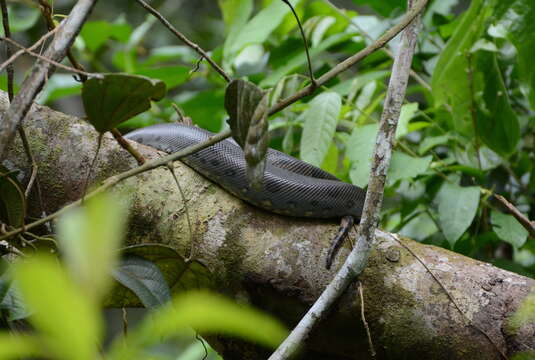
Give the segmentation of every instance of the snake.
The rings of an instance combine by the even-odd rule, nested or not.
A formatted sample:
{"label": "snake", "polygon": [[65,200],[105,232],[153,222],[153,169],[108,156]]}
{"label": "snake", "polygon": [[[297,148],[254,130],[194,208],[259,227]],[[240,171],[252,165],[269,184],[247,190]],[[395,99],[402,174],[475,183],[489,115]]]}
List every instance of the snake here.
{"label": "snake", "polygon": [[[341,218],[349,216],[358,221],[361,216],[366,192],[362,188],[342,181],[333,175],[317,167],[279,151],[269,148],[266,157],[266,165],[261,189],[254,189],[249,183],[246,173],[247,166],[242,148],[233,139],[226,139],[181,159],[184,163],[237,197],[259,208],[282,215],[311,218]],[[215,134],[198,127],[177,123],[162,123],[138,129],[126,134],[126,138],[168,153],[173,153],[195,144],[206,141]]]}

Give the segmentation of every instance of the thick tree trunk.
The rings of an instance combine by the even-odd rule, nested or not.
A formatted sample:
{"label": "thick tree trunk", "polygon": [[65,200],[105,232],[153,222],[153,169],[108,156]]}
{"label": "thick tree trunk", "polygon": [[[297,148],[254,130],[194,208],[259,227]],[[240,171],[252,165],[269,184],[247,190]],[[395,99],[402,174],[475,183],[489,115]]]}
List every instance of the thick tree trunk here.
{"label": "thick tree trunk", "polygon": [[[535,324],[530,324],[517,331],[510,330],[506,320],[535,285],[533,280],[437,247],[425,245],[384,232],[378,232],[375,247],[368,267],[361,278],[364,290],[365,313],[379,358],[501,359],[500,351],[509,355],[535,346]],[[192,223],[196,257],[211,271],[213,289],[240,300],[249,302],[293,326],[323,290],[348,252],[347,248],[342,250],[332,272],[324,269],[325,255],[338,226],[333,222],[282,217],[249,206],[180,163],[176,163],[176,172],[186,196]],[[47,213],[56,210],[65,204],[79,198],[96,146],[97,135],[92,128],[79,119],[35,105],[24,123],[38,165]],[[166,169],[158,169],[126,181],[117,187],[131,193],[130,231],[127,238],[128,244],[157,243],[170,245],[186,256],[190,251],[190,239],[184,205],[170,172]],[[356,286],[352,286],[306,344],[306,359],[360,359],[368,357],[368,343],[360,317],[360,303]],[[93,176],[94,181],[102,180],[134,166],[136,162],[110,138],[105,138]],[[218,339],[218,348],[226,359],[263,359],[267,353],[260,349],[227,339]],[[21,170],[21,177],[28,178],[29,165],[18,139],[10,149],[5,166]],[[446,288],[465,315],[455,306],[437,281],[407,248],[419,257]],[[140,150],[150,159],[159,155],[155,150],[139,145]],[[0,98],[0,113],[6,110],[6,100],[3,94]],[[32,209],[37,213],[37,203],[33,200]]]}

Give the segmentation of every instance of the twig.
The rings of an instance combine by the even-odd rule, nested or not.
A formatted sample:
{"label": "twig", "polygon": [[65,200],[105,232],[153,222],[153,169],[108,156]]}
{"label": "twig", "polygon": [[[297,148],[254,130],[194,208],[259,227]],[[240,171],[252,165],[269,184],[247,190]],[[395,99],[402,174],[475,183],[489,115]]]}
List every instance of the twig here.
{"label": "twig", "polygon": [[312,94],[316,88],[322,86],[328,81],[335,77],[340,73],[346,70],[357,63],[370,54],[384,46],[389,41],[410,24],[413,19],[423,10],[428,0],[420,0],[417,4],[408,11],[402,18],[399,23],[392,27],[373,43],[368,46],[354,55],[341,62],[332,69],[320,77],[316,79],[317,86],[309,85],[296,93],[280,101],[270,109],[269,116],[285,108],[302,98]]}
{"label": "twig", "polygon": [[[48,0],[38,0],[40,5],[41,11],[46,21],[48,30],[53,30],[56,26],[53,19],[53,9]],[[82,72],[86,72],[84,66],[78,62],[72,53],[71,49],[67,49],[67,57],[73,66],[73,67]],[[80,76],[80,81],[82,82],[86,81],[88,77],[83,73],[78,73]]]}
{"label": "twig", "polygon": [[358,280],[358,289],[361,307],[361,318],[366,331],[368,341],[370,350],[370,354],[372,358],[375,358],[376,354],[374,348],[372,339],[371,334],[368,323],[365,316],[365,305],[363,293],[363,287],[362,283]]}
{"label": "twig", "polygon": [[[167,163],[172,162],[201,150],[229,137],[231,134],[230,130],[225,130],[211,137],[207,140],[201,143],[196,144],[175,153],[147,162],[143,165],[129,170],[120,174],[111,177],[104,181],[103,184],[85,196],[85,199],[89,199],[109,189],[122,181],[139,174],[156,168],[161,166],[165,166]],[[24,228],[19,228],[5,233],[0,236],[0,241],[23,232],[28,229],[36,227],[56,218],[70,209],[81,204],[81,200],[76,201],[67,205],[54,213],[29,224],[26,224]]]}
{"label": "twig", "polygon": [[309,75],[311,83],[311,86],[315,87],[317,86],[316,82],[314,78],[312,67],[311,58],[309,53],[308,44],[306,37],[304,32],[298,15],[294,9],[291,3],[287,0],[282,0],[283,2],[289,6],[295,18],[303,40],[308,65]]}
{"label": "twig", "polygon": [[56,33],[57,29],[57,28],[42,36],[39,40],[30,47],[26,49],[25,47],[23,50],[18,51],[8,59],[1,64],[0,65],[0,72],[7,67],[15,60],[21,55],[25,53],[27,50],[32,51],[36,48],[38,47],[46,40],[51,36]]}
{"label": "twig", "polygon": [[191,220],[188,207],[187,200],[184,193],[173,167],[173,162],[168,162],[167,166],[171,173],[176,184],[183,202],[185,210],[190,238],[190,253],[185,260],[188,264],[194,258],[195,248],[195,243],[193,237],[193,232]]}
{"label": "twig", "polygon": [[133,147],[131,145],[128,141],[124,139],[121,133],[115,128],[114,128],[110,131],[113,136],[119,145],[133,156],[136,160],[138,164],[139,165],[143,165],[146,161],[142,155]]}
{"label": "twig", "polygon": [[[343,11],[329,0],[322,0],[326,3],[334,10],[348,21],[350,25],[354,26],[358,31],[368,39],[373,41],[373,38],[352,19]],[[430,91],[432,90],[431,86],[419,75],[415,71],[411,69],[410,72],[410,76],[414,78],[418,83],[427,90]],[[394,55],[391,50],[386,47],[382,49],[389,57],[393,59]]]}
{"label": "twig", "polygon": [[[376,142],[368,187],[356,244],[339,271],[307,313],[280,346],[268,360],[277,360],[291,358],[306,338],[319,319],[323,317],[334,302],[345,290],[350,283],[360,274],[365,267],[370,254],[376,228],[379,222],[385,182],[390,161],[395,132],[408,81],[409,72],[416,43],[419,23],[419,19],[415,19],[403,32],[398,53],[394,61],[392,72],[386,97]],[[412,1],[409,0],[409,11],[403,19],[407,19],[407,14],[412,14],[416,17],[425,4],[426,0],[420,1],[416,6],[412,6]],[[335,68],[347,66],[347,60]]]}
{"label": "twig", "polygon": [[494,196],[505,208],[511,215],[515,217],[524,228],[529,232],[530,236],[535,238],[535,221],[531,221],[515,207],[515,206],[502,196],[494,193]]}
{"label": "twig", "polygon": [[[0,162],[4,157],[8,146],[11,142],[14,136],[15,131],[30,109],[33,101],[42,88],[49,75],[49,73],[53,68],[50,62],[42,61],[38,61],[33,67],[31,71],[22,84],[20,90],[13,100],[0,123]],[[79,0],[72,9],[68,17],[58,26],[58,30],[53,40],[44,54],[45,58],[58,62],[62,60],[84,23],[91,10],[95,4],[97,0]]]}
{"label": "twig", "polygon": [[[11,33],[9,23],[8,11],[7,7],[6,0],[0,0],[0,3],[2,15],[2,19],[4,34],[7,39],[11,39]],[[11,102],[14,96],[14,69],[12,63],[7,66],[8,93],[9,101]],[[10,58],[12,55],[12,49],[10,43],[6,43],[5,46],[6,58]]]}
{"label": "twig", "polygon": [[190,40],[181,33],[162,15],[143,0],[136,0],[139,4],[154,16],[167,28],[177,37],[183,42],[207,60],[210,65],[228,82],[232,81],[230,77],[214,60],[212,60],[209,56],[202,48],[195,43]]}
{"label": "twig", "polygon": [[[22,45],[11,39],[7,38],[0,38],[5,41],[10,43],[19,48],[24,52],[41,60],[62,69],[79,74],[85,78],[90,77],[102,77],[102,74],[96,73],[90,73],[79,69],[65,65],[61,63],[48,58],[33,51],[29,49],[27,49]],[[81,67],[77,62],[76,64]]]}

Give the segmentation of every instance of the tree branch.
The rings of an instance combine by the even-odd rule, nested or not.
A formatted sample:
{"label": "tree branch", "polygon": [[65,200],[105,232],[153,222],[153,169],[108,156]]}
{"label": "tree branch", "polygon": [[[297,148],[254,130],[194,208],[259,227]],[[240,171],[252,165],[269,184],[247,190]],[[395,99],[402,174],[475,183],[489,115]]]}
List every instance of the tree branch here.
{"label": "tree branch", "polygon": [[[33,101],[42,88],[53,66],[48,62],[38,61],[22,84],[19,92],[14,98],[8,110],[2,118],[0,125],[0,161],[4,158],[6,149],[13,138],[16,130],[25,117],[31,106]],[[44,54],[46,58],[59,62],[64,58],[67,50],[70,46],[79,32],[96,1],[97,0],[79,0],[72,9],[70,14],[60,25],[54,39]]]}

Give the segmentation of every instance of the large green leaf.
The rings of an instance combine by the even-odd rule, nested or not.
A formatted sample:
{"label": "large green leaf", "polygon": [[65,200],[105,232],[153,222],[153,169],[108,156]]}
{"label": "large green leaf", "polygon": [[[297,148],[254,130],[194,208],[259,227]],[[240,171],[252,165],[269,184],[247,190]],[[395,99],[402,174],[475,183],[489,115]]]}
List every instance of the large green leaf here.
{"label": "large green leaf", "polygon": [[72,281],[68,274],[60,267],[56,259],[50,257],[36,257],[15,265],[14,277],[20,286],[24,298],[28,305],[34,312],[30,318],[30,322],[42,335],[41,340],[43,345],[47,350],[47,357],[69,360],[89,360],[98,358],[99,350],[97,346],[97,341],[100,337],[102,327],[100,314],[93,300],[85,295]]}
{"label": "large green leaf", "polygon": [[138,114],[150,109],[150,100],[159,101],[165,94],[165,84],[161,81],[152,79],[137,75],[116,73],[114,74],[104,74],[102,78],[91,78],[84,83],[82,91],[82,97],[84,106],[89,122],[101,133],[113,129],[119,124]]}
{"label": "large green leaf", "polygon": [[387,181],[388,179],[388,185],[393,185],[397,181],[403,179],[412,179],[426,172],[430,164],[432,159],[431,155],[424,157],[413,157],[398,151],[393,151],[391,162],[388,172]]}
{"label": "large green leaf", "polygon": [[360,127],[355,127],[347,143],[347,155],[351,162],[350,174],[351,182],[357,186],[364,187],[368,184],[371,164],[371,159],[378,130],[378,124],[370,124]]}
{"label": "large green leaf", "polygon": [[58,237],[66,264],[72,276],[90,296],[94,297],[98,301],[110,284],[110,273],[117,260],[117,250],[122,239],[126,217],[125,208],[125,200],[121,201],[107,194],[103,194],[86,202],[84,207],[71,210],[60,219],[58,226]]}
{"label": "large green leaf", "polygon": [[476,53],[477,65],[477,72],[474,79],[475,95],[475,101],[477,105],[476,127],[478,135],[485,143],[489,148],[502,155],[508,155],[514,151],[520,138],[520,128],[518,119],[511,106],[505,85],[497,63],[496,53],[481,50]]}
{"label": "large green leaf", "polygon": [[[285,15],[291,11],[289,7],[282,1],[272,1],[269,5],[256,14],[249,22],[242,27],[239,32],[232,40],[232,42],[225,42],[224,54],[227,54],[227,62],[231,62],[228,57],[233,57],[240,51],[248,45],[263,43],[268,37],[281,23],[284,19]],[[301,1],[299,0],[289,0],[294,7]]]}
{"label": "large green leaf", "polygon": [[456,131],[466,135],[473,135],[473,130],[471,114],[471,109],[473,96],[469,73],[474,70],[474,64],[470,64],[470,51],[473,45],[483,33],[485,21],[491,13],[492,9],[484,0],[472,0],[471,5],[467,12],[462,15],[462,19],[440,56],[437,62],[432,78],[432,92],[437,106],[448,104],[451,108],[454,126]]}
{"label": "large green leaf", "polygon": [[523,86],[523,90],[527,95],[533,111],[535,108],[535,68],[532,61],[535,57],[535,2],[532,0],[510,0],[508,1],[499,1],[496,6],[495,17],[499,26],[503,26],[507,32],[507,38],[515,45],[517,52],[517,59],[520,72],[519,80]]}
{"label": "large green leaf", "polygon": [[230,56],[231,49],[243,27],[247,22],[253,10],[253,0],[217,0],[222,13],[227,35],[225,39],[225,43],[223,49],[223,60],[226,68],[232,60]]}
{"label": "large green leaf", "polygon": [[154,311],[150,317],[131,332],[126,340],[120,338],[112,347],[110,357],[116,360],[122,359],[126,360],[138,358],[139,351],[143,348],[162,341],[176,335],[185,329],[191,327],[202,333],[220,333],[252,341],[265,346],[275,347],[283,340],[287,333],[283,326],[276,320],[249,307],[236,304],[219,296],[202,292],[193,292],[175,298],[172,303]]}
{"label": "large green leaf", "polygon": [[528,234],[527,230],[511,215],[504,214],[500,212],[493,210],[491,214],[491,220],[493,227],[494,232],[497,234],[500,239],[510,244],[516,248],[522,247],[526,241]]}
{"label": "large green leaf", "polygon": [[452,247],[461,236],[468,228],[472,222],[476,214],[479,205],[480,187],[463,187],[447,182],[446,181],[437,195],[439,218],[439,222],[444,235]]}
{"label": "large green leaf", "polygon": [[300,149],[300,158],[316,166],[320,166],[324,159],[329,149],[337,125],[341,107],[341,98],[337,93],[331,92],[325,92],[315,97],[310,103],[310,106],[302,115],[304,123]]}

